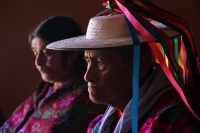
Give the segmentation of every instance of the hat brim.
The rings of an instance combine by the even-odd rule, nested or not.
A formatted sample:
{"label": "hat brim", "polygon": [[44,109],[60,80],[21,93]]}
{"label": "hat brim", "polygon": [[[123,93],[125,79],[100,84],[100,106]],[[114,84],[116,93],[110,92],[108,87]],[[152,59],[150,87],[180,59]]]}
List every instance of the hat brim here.
{"label": "hat brim", "polygon": [[[58,41],[51,43],[46,47],[47,49],[60,50],[70,51],[77,50],[84,50],[101,49],[117,47],[132,45],[133,45],[133,43],[131,37],[112,38],[110,39],[87,39],[85,35],[81,36],[71,38]],[[167,35],[171,38],[175,37],[179,35],[179,33],[173,30],[163,30],[166,34]],[[140,43],[145,42],[147,41],[143,38],[144,37],[139,36]]]}

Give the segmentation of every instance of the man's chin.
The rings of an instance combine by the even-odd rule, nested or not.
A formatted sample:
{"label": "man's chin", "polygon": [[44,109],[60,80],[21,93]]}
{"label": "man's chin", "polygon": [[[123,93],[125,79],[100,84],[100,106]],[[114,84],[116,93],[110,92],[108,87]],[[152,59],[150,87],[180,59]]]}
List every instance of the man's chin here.
{"label": "man's chin", "polygon": [[103,104],[103,102],[102,102],[93,96],[89,95],[90,100],[94,103],[99,104]]}

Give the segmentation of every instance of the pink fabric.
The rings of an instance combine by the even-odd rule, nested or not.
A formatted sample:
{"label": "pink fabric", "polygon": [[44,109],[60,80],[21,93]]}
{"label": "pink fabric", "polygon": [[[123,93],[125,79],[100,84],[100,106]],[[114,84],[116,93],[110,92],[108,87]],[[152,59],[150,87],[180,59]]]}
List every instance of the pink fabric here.
{"label": "pink fabric", "polygon": [[[48,84],[40,91],[33,94],[22,103],[0,129],[0,133],[14,133],[19,126],[23,122],[26,117],[28,117],[26,124],[22,126],[21,132],[26,133],[59,133],[63,132],[68,133],[85,133],[89,124],[92,119],[98,115],[103,113],[107,106],[95,104],[90,101],[88,94],[87,87],[87,83],[83,79],[83,75],[79,75],[79,76],[69,80],[60,88],[55,91],[50,89],[50,85]],[[29,113],[32,109],[34,111],[30,116]]]}
{"label": "pink fabric", "polygon": [[[160,98],[151,110],[151,111],[156,110],[149,117],[145,118],[139,122],[140,124],[139,123],[140,128],[139,129],[139,133],[172,133],[179,132],[190,133],[194,132],[194,127],[198,128],[198,132],[200,129],[200,127],[198,127],[199,123],[189,111],[182,102],[182,101],[179,95],[173,90],[168,92]],[[173,112],[173,109],[179,107],[180,105],[181,109],[178,113],[178,111],[174,111],[175,112],[171,115],[174,116],[178,116],[176,117],[170,117],[171,113]],[[192,122],[190,118],[194,118]],[[169,119],[164,119],[167,118]]]}

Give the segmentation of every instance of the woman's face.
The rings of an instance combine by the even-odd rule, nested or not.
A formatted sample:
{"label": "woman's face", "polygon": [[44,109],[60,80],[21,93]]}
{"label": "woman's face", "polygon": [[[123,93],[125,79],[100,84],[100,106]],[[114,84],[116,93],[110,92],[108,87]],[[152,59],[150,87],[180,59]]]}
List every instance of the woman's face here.
{"label": "woman's face", "polygon": [[63,63],[62,56],[60,51],[45,49],[46,45],[40,38],[34,38],[31,43],[32,50],[35,56],[35,65],[38,70],[40,73],[43,80],[47,82],[54,83],[64,82],[68,79],[70,72],[70,71],[68,63],[64,69]]}

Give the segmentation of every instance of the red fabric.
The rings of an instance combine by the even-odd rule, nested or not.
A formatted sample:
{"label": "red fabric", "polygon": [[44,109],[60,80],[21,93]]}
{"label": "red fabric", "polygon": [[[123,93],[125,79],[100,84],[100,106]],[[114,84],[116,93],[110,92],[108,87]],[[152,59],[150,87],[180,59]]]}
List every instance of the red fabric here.
{"label": "red fabric", "polygon": [[[139,133],[199,133],[200,131],[200,123],[192,114],[184,104],[181,99],[177,92],[174,90],[170,90],[161,96],[148,112],[139,122]],[[98,133],[99,129],[100,126],[102,121],[103,115],[97,118],[99,119],[95,119],[95,123],[89,126],[91,132],[86,132],[89,133]]]}
{"label": "red fabric", "polygon": [[[58,133],[62,132],[69,133],[85,133],[90,122],[93,119],[98,115],[103,113],[107,107],[103,105],[95,104],[90,101],[88,94],[87,87],[87,83],[83,79],[83,75],[80,76],[69,80],[62,86],[55,91],[54,90],[50,91],[51,87],[47,84],[42,90],[42,91],[34,93],[21,104],[12,115],[4,124],[0,129],[0,133],[14,133],[17,127],[19,127],[26,117],[28,118],[24,127],[25,131],[21,132],[28,133]],[[28,112],[34,109],[34,112],[30,115],[28,115]],[[47,97],[47,93],[49,93],[48,95]]]}
{"label": "red fabric", "polygon": [[179,95],[174,90],[167,92],[165,95],[161,96],[161,97],[153,107],[150,111],[154,111],[150,116],[142,119],[139,123],[139,133],[172,133],[177,132],[191,133],[196,131],[196,132],[200,131],[200,127],[198,127],[200,123],[192,115],[183,103]]}

